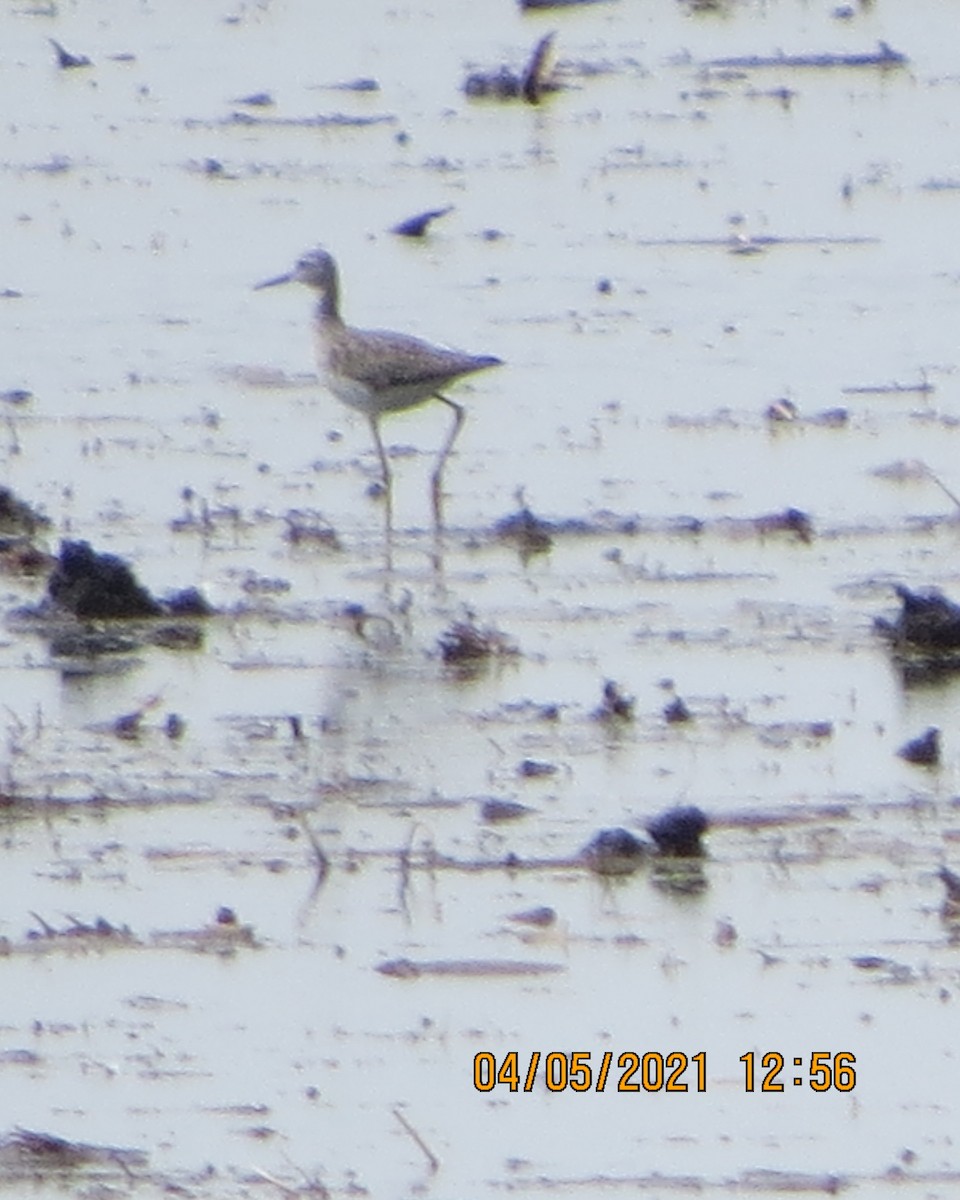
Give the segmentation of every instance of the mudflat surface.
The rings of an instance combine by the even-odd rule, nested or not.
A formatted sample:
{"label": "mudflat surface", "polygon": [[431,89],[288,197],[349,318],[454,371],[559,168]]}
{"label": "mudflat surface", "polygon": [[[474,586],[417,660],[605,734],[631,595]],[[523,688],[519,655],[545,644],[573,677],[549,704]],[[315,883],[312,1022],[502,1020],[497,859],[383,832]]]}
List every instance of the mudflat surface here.
{"label": "mudflat surface", "polygon": [[[31,541],[53,555],[65,537],[123,557],[155,595],[196,585],[216,608],[194,644],[137,625],[116,653],[63,654],[50,624],[27,615],[47,583],[4,559],[0,653],[4,744],[0,828],[0,1190],[37,1195],[347,1196],[741,1195],[951,1196],[960,1170],[955,1137],[957,946],[937,868],[960,865],[956,677],[907,677],[873,623],[897,615],[896,583],[960,596],[957,353],[959,321],[956,10],[946,3],[590,4],[525,14],[512,4],[271,3],[178,9],[105,2],[96,6],[19,4],[0,15],[0,219],[5,230],[0,279],[0,451],[5,485],[50,521]],[[508,364],[457,389],[470,416],[446,471],[446,529],[434,540],[427,481],[450,414],[437,404],[383,424],[395,471],[395,533],[388,548],[369,430],[316,384],[303,289],[251,290],[320,242],[339,258],[347,319],[501,357]],[[632,830],[676,803],[700,806],[713,821],[699,871],[679,878],[656,859],[629,878],[598,878],[578,855],[599,828]],[[522,69],[536,41],[554,30],[557,91],[535,104],[464,96],[470,72]],[[855,1055],[856,1086],[817,1094],[809,1084],[814,1053]],[[941,728],[941,764],[924,768],[896,754],[930,725]],[[563,1086],[563,1063],[547,1054],[590,1054],[591,1089]],[[444,660],[460,623],[491,651],[468,663]],[[419,241],[389,233],[398,220],[450,206]],[[658,1058],[686,1054],[685,1093],[658,1086]],[[606,680],[634,703],[624,717],[602,711]],[[50,37],[91,65],[59,69]],[[490,1091],[483,1086],[486,1054],[509,1069]],[[679,697],[691,719],[665,719]]]}

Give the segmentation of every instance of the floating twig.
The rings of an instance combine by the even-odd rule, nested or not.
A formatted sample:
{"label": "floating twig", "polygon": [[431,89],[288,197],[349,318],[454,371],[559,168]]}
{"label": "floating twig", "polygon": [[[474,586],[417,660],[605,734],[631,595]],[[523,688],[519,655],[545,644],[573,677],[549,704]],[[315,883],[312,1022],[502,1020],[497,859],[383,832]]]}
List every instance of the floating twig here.
{"label": "floating twig", "polygon": [[435,1174],[440,1166],[440,1161],[429,1148],[416,1130],[396,1106],[392,1111],[397,1120],[426,1157],[429,1165],[431,1174]]}

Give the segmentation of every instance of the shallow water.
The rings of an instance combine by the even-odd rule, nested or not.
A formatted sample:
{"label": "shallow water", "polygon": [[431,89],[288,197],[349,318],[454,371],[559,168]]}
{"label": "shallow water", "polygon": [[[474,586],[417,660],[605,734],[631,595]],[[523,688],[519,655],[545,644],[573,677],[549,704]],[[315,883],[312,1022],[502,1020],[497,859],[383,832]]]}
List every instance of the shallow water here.
{"label": "shallow water", "polygon": [[[958,322],[955,12],[942,3],[817,8],[784,2],[648,8],[630,0],[524,15],[510,3],[390,6],[259,3],[187,16],[144,4],[10,8],[0,17],[4,250],[2,390],[28,389],[28,403],[1,402],[4,482],[50,518],[49,549],[64,535],[126,557],[155,593],[198,584],[217,607],[199,652],[143,648],[84,674],[52,660],[42,631],[16,611],[40,599],[44,581],[3,575],[4,870],[0,879],[0,1133],[24,1128],[81,1143],[146,1151],[147,1165],[20,1163],[0,1146],[0,1184],[52,1195],[64,1187],[208,1196],[342,1194],[830,1193],[949,1196],[959,1170],[951,1121],[958,949],[940,915],[939,863],[958,864],[956,682],[906,687],[872,621],[897,610],[891,584],[938,585],[958,598],[954,387]],[[433,562],[427,478],[449,414],[430,407],[384,425],[397,471],[392,573],[367,428],[316,387],[302,290],[251,291],[321,240],[339,257],[347,319],[502,356],[508,365],[460,388],[470,416],[448,467],[442,571]],[[707,1091],[616,1093],[473,1088],[474,1054],[542,1051],[707,1053]],[[713,818],[701,895],[676,895],[650,870],[605,883],[571,861],[599,827],[633,828],[674,802],[699,804]],[[469,69],[522,66],[536,39],[553,28],[564,90],[538,106],[466,101],[459,89]],[[737,55],[870,53],[883,41],[910,58],[906,68],[708,70],[707,61]],[[466,616],[516,646],[468,675],[442,663],[437,638]],[[541,518],[577,523],[529,561],[491,532],[520,496]],[[856,1054],[857,1088],[820,1095],[791,1081],[815,1050]],[[745,1092],[743,1053],[783,1052],[785,1093]],[[933,771],[905,764],[895,750],[930,724],[943,728],[943,764]],[[632,722],[596,719],[605,678],[636,698]],[[450,204],[422,243],[388,234],[399,219]],[[292,511],[335,531],[339,545],[285,538]],[[810,516],[812,538],[756,526],[792,506]],[[483,821],[483,799],[527,804],[517,821]],[[48,36],[94,64],[58,72]],[[142,709],[140,737],[118,738],[114,720]],[[694,720],[669,726],[662,709],[678,694]],[[229,905],[256,942],[213,921]],[[514,919],[541,905],[557,913],[548,927]],[[765,409],[785,398],[800,418],[773,423]],[[364,76],[379,81],[373,93],[331,88]],[[420,971],[407,978],[376,969],[401,959]],[[186,721],[179,741],[164,735],[167,713]],[[505,962],[556,970],[498,975]],[[112,932],[66,935],[103,917]],[[272,108],[239,102],[266,89]]]}

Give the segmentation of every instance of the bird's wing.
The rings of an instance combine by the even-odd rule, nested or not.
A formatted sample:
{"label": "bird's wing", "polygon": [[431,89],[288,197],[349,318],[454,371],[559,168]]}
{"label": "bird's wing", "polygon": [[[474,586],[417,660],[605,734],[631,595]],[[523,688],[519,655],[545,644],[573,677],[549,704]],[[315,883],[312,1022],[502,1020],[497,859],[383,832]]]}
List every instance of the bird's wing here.
{"label": "bird's wing", "polygon": [[388,331],[347,329],[330,350],[330,366],[336,373],[359,381],[376,391],[420,383],[435,383],[438,387],[459,376],[487,365],[493,365],[493,361],[434,346],[418,338]]}

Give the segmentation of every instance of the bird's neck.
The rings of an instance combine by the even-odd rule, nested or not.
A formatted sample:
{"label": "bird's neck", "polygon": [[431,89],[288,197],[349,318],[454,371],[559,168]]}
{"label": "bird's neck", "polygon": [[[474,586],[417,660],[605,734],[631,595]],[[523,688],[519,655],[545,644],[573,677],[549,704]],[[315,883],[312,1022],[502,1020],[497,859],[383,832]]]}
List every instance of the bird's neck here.
{"label": "bird's neck", "polygon": [[335,280],[318,293],[315,309],[315,318],[325,323],[342,324],[339,309],[339,294],[337,284]]}

